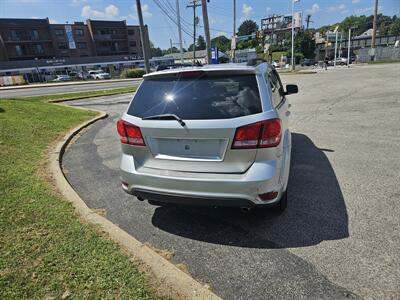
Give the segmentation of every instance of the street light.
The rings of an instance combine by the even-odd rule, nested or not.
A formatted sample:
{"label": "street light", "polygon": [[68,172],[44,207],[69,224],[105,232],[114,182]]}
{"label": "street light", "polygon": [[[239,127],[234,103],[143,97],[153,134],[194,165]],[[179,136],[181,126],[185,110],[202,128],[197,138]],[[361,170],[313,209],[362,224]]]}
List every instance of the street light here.
{"label": "street light", "polygon": [[291,41],[292,45],[291,56],[291,67],[292,71],[295,70],[294,57],[294,7],[295,3],[299,2],[301,0],[292,0],[292,23],[291,28],[292,26]]}

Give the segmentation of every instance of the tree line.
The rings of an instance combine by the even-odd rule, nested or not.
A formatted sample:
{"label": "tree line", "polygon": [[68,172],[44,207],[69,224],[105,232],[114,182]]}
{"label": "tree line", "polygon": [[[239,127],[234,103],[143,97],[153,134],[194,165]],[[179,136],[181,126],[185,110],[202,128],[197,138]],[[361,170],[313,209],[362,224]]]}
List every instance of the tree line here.
{"label": "tree line", "polygon": [[[368,16],[363,15],[359,16],[352,16],[346,17],[343,21],[330,25],[323,26],[318,28],[311,28],[307,30],[301,30],[295,34],[295,56],[299,59],[304,57],[309,58],[313,57],[315,48],[314,34],[317,32],[323,33],[330,30],[334,30],[338,26],[340,31],[347,32],[349,28],[352,28],[353,36],[360,35],[373,27],[373,15]],[[378,13],[377,24],[378,35],[400,35],[400,18],[395,15],[391,17]],[[285,55],[291,55],[291,33],[287,32],[277,35],[271,46],[272,52],[278,52]],[[259,30],[257,23],[252,20],[244,20],[238,28],[237,32],[237,36],[246,36],[254,34]],[[262,44],[262,40],[259,38],[247,37],[249,38],[237,42],[237,49],[256,48],[257,53],[263,53]],[[231,40],[224,35],[220,35],[212,39],[211,43],[213,47],[218,47],[220,51],[227,53],[231,47]],[[152,56],[162,56],[171,53],[179,53],[179,49],[176,47],[165,49],[155,48],[151,42],[151,52]],[[185,51],[193,51],[193,46],[198,50],[206,50],[206,43],[204,37],[199,34],[195,46],[192,43]]]}

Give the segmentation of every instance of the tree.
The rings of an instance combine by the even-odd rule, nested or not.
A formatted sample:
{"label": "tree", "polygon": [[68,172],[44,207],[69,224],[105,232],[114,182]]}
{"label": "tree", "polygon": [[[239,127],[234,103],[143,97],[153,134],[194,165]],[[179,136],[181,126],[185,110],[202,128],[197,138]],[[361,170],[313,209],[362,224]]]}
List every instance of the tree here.
{"label": "tree", "polygon": [[315,54],[314,52],[316,47],[315,42],[312,38],[312,37],[311,33],[305,31],[301,31],[296,34],[295,39],[295,53],[300,53],[306,58],[312,58],[316,55]]}
{"label": "tree", "polygon": [[162,50],[163,55],[167,55],[173,53],[179,53],[180,51],[177,47],[173,46],[174,47]]}
{"label": "tree", "polygon": [[225,52],[229,51],[231,46],[231,42],[228,38],[223,35],[211,39],[211,43],[212,47],[216,47],[219,48],[220,51]]}
{"label": "tree", "polygon": [[197,40],[196,47],[197,50],[205,50],[206,48],[206,42],[203,36],[201,35],[200,34]]}
{"label": "tree", "polygon": [[162,56],[163,54],[162,50],[158,47],[157,48],[155,47],[153,42],[149,41],[150,51],[150,53],[151,57],[155,57]]}
{"label": "tree", "polygon": [[394,35],[400,35],[400,18],[393,16],[392,21],[392,23],[389,30],[389,34]]}
{"label": "tree", "polygon": [[241,36],[245,35],[249,35],[257,31],[258,30],[258,26],[257,23],[251,20],[246,20],[239,26],[238,31],[238,35]]}

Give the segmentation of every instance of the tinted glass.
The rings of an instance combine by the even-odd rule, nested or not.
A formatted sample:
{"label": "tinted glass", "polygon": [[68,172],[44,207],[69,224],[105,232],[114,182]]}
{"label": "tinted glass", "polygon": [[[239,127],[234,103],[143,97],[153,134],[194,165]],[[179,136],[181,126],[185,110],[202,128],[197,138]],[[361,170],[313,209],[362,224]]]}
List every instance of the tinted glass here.
{"label": "tinted glass", "polygon": [[230,76],[206,77],[194,79],[192,78],[184,78],[152,79],[144,80],[136,94],[128,110],[128,114],[142,118],[162,114],[175,114],[183,119],[225,119],[232,118],[254,114],[262,112],[262,108],[255,75],[239,75],[237,76]]}

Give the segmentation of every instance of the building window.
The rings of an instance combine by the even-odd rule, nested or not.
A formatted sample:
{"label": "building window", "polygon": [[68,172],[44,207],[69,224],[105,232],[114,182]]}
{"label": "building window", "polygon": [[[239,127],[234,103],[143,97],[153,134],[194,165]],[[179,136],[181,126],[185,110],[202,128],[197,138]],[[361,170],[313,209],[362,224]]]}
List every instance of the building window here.
{"label": "building window", "polygon": [[129,41],[129,46],[132,47],[136,47],[137,46],[136,41],[131,41],[130,43]]}
{"label": "building window", "polygon": [[35,53],[38,54],[43,54],[44,52],[44,50],[41,44],[37,44],[33,46],[35,47]]}
{"label": "building window", "polygon": [[16,30],[11,30],[10,33],[10,39],[14,41],[20,40],[19,39],[19,37]]}
{"label": "building window", "polygon": [[34,40],[39,40],[39,35],[37,30],[32,30],[31,33],[31,39]]}
{"label": "building window", "polygon": [[64,30],[62,29],[56,29],[55,31],[55,35],[58,36],[64,36]]}
{"label": "building window", "polygon": [[15,47],[17,55],[17,56],[21,56],[26,55],[26,49],[25,45],[16,45]]}
{"label": "building window", "polygon": [[75,31],[74,29],[74,34],[77,36],[84,36],[84,33],[83,29],[76,29]]}
{"label": "building window", "polygon": [[67,44],[68,43],[58,43],[58,49],[68,49]]}
{"label": "building window", "polygon": [[133,30],[128,30],[128,35],[135,35],[135,31]]}
{"label": "building window", "polygon": [[87,47],[87,43],[85,42],[78,42],[77,45],[78,49],[86,49]]}

